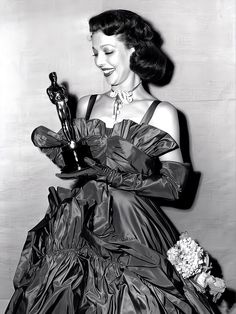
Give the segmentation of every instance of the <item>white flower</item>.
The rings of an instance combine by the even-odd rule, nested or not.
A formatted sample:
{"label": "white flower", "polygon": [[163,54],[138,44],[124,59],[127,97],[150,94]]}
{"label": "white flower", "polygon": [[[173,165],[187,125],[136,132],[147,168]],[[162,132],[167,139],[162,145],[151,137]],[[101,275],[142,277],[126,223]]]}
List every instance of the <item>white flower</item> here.
{"label": "white flower", "polygon": [[224,280],[220,278],[212,276],[209,276],[207,279],[207,285],[209,286],[210,290],[210,294],[215,295],[219,293],[223,293],[226,287]]}
{"label": "white flower", "polygon": [[175,266],[177,270],[184,278],[188,278],[200,272],[204,263],[204,252],[202,248],[193,240],[189,237],[186,232],[180,236],[180,240],[170,249],[167,252],[168,259],[171,263],[171,264]]}
{"label": "white flower", "polygon": [[180,235],[180,240],[171,248],[167,252],[167,258],[176,269],[185,279],[195,276],[193,282],[199,285],[198,287],[194,286],[198,289],[202,286],[203,290],[200,289],[201,292],[209,291],[210,294],[213,295],[213,301],[216,301],[221,295],[224,291],[226,287],[224,280],[213,276],[210,273],[209,257],[207,253],[193,240],[189,237],[187,232],[185,232]]}
{"label": "white flower", "polygon": [[209,274],[205,272],[201,272],[200,274],[195,277],[196,282],[201,286],[201,287],[206,288],[207,284],[207,279],[209,276]]}

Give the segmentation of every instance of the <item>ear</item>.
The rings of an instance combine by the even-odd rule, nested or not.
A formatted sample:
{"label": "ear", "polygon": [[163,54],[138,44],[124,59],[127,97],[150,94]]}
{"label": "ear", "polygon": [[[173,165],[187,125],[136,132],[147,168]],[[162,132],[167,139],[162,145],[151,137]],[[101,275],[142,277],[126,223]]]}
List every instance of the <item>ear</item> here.
{"label": "ear", "polygon": [[135,48],[133,47],[131,47],[130,50],[130,56],[135,52]]}
{"label": "ear", "polygon": [[134,52],[135,52],[135,48],[133,47],[130,48],[131,54]]}

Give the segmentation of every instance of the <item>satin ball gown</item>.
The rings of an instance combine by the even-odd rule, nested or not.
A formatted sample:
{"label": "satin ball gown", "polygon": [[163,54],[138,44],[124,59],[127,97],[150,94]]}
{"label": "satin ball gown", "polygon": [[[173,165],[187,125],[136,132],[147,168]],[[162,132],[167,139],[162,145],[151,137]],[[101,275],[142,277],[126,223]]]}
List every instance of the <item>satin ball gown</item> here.
{"label": "satin ball gown", "polygon": [[[185,181],[186,164],[174,163],[174,170],[172,162],[166,162],[165,166],[168,170],[176,171],[171,183],[161,181],[159,186],[154,181],[138,189],[112,186],[106,182],[87,177],[71,189],[49,187],[49,206],[45,216],[28,234],[14,278],[15,291],[5,313],[53,314],[96,313],[106,314],[159,313],[214,313],[210,305],[204,295],[196,291],[190,281],[182,278],[168,260],[166,251],[178,241],[179,233],[159,206],[161,198],[174,198],[178,195],[179,181]],[[90,150],[93,159],[125,174],[140,174],[148,178],[161,178],[160,168],[156,167],[160,156],[179,147],[169,134],[144,122],[138,124],[130,120],[124,120],[115,124],[113,128],[107,128],[104,122],[98,119],[87,120],[80,118],[75,120],[73,125],[77,139],[81,139]],[[32,134],[33,143],[60,168],[64,166],[60,148],[66,143],[62,131],[56,133],[44,127],[38,127]]]}

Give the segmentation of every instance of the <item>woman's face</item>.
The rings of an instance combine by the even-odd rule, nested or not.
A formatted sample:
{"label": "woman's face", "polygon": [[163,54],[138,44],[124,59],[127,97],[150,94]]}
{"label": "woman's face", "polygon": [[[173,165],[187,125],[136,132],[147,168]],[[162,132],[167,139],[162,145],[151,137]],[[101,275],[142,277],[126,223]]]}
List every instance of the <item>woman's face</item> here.
{"label": "woman's face", "polygon": [[134,74],[130,69],[130,55],[134,52],[134,48],[128,49],[122,41],[120,41],[116,35],[108,36],[102,32],[98,31],[92,35],[92,47],[96,66],[102,70],[108,84],[113,86],[121,84]]}

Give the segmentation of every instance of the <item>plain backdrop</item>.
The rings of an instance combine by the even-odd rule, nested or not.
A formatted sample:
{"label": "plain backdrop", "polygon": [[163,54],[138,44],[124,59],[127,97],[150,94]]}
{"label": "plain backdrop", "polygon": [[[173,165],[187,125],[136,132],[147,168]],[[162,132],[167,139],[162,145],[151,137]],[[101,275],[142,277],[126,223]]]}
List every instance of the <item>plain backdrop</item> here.
{"label": "plain backdrop", "polygon": [[49,84],[48,74],[52,71],[57,71],[59,82],[67,82],[70,93],[76,97],[106,91],[107,87],[102,76],[94,65],[88,28],[88,18],[107,9],[123,8],[135,11],[150,21],[160,32],[164,41],[163,48],[174,63],[175,69],[172,81],[165,87],[150,86],[152,93],[158,98],[170,101],[185,117],[189,135],[189,150],[194,169],[201,174],[198,189],[193,203],[189,209],[163,208],[181,232],[187,230],[193,239],[197,239],[200,243],[219,263],[228,287],[236,291],[236,213],[236,165],[235,161],[236,133],[235,120],[236,116],[235,99],[235,8],[234,0],[124,0],[88,0],[84,1],[72,0],[39,0],[0,0],[0,205],[0,297],[3,307],[13,292],[12,281],[22,248],[28,231],[42,219],[47,209],[48,187],[52,185],[69,186],[69,183],[56,178],[55,173],[59,170],[31,144],[31,131],[39,125],[44,125],[56,131],[61,127],[54,107],[49,101],[45,91]]}

